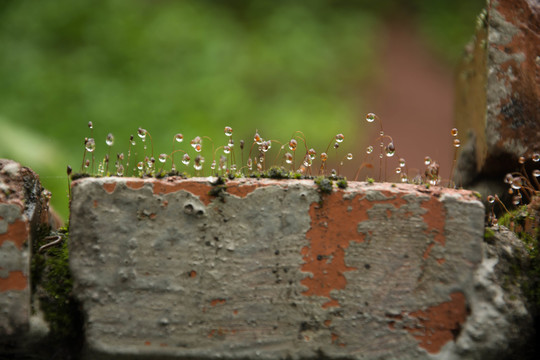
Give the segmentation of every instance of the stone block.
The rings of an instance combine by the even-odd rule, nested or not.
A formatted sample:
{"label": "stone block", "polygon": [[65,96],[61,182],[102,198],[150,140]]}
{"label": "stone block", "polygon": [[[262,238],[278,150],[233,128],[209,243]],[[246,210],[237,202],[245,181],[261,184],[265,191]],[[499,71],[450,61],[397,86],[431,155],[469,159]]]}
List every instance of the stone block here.
{"label": "stone block", "polygon": [[[538,0],[487,0],[487,11],[480,15],[474,41],[469,44],[458,73],[455,116],[458,129],[464,134],[469,133],[470,137],[465,143],[455,179],[459,183],[468,186],[495,178],[500,183],[505,173],[514,171],[519,167],[518,158],[522,156],[527,157],[529,169],[533,164],[530,160],[533,154],[540,151],[540,8]],[[493,189],[498,188],[494,185],[486,184]]]}
{"label": "stone block", "polygon": [[30,330],[31,321],[31,296],[30,273],[31,242],[40,224],[49,222],[48,207],[48,195],[41,186],[38,176],[31,170],[11,160],[0,159],[0,343],[22,336],[26,336]]}
{"label": "stone block", "polygon": [[224,189],[213,185],[206,179],[176,179],[85,178],[73,182],[70,224],[70,262],[76,295],[82,304],[85,315],[86,358],[91,359],[221,358],[265,358],[430,359],[441,354],[453,354],[459,348],[460,332],[466,327],[475,303],[474,278],[482,260],[484,207],[471,192],[403,184],[371,184],[350,182],[347,189],[321,195],[312,180],[264,180],[248,179],[229,181]]}

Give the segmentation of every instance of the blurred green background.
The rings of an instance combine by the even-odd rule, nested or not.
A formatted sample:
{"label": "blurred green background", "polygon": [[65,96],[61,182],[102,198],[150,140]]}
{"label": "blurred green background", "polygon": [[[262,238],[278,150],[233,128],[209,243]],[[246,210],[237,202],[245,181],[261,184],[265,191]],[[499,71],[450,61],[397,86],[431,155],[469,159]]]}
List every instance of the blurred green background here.
{"label": "blurred green background", "polygon": [[458,60],[465,44],[474,33],[475,18],[484,5],[485,0],[413,0],[409,1],[333,0],[279,1],[273,0],[229,1],[105,0],[80,1],[66,0],[0,0],[0,157],[10,158],[32,168],[40,175],[42,182],[53,193],[52,204],[65,220],[68,216],[66,165],[71,165],[77,172],[81,166],[84,138],[91,136],[86,123],[92,120],[97,147],[95,155],[102,158],[107,151],[104,138],[110,132],[117,138],[110,154],[127,151],[129,137],[140,125],[149,131],[154,141],[155,154],[171,151],[173,135],[180,132],[186,137],[182,147],[187,149],[189,140],[198,135],[210,136],[217,146],[225,143],[224,125],[233,126],[235,140],[244,139],[249,142],[257,128],[263,138],[287,141],[295,130],[303,130],[310,145],[322,152],[335,133],[346,134],[345,150],[353,148],[355,138],[362,136],[364,123],[360,121],[370,109],[363,96],[380,72],[380,33],[389,22],[406,21],[412,23],[428,47],[451,68]]}

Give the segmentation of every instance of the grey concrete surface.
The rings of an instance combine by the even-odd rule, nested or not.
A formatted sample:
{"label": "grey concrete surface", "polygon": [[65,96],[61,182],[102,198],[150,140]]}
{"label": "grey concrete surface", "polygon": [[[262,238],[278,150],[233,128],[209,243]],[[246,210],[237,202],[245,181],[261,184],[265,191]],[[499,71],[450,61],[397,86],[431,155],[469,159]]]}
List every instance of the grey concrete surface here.
{"label": "grey concrete surface", "polygon": [[280,359],[284,358],[419,359],[439,358],[453,349],[469,319],[476,315],[474,281],[482,259],[484,208],[469,192],[409,185],[350,183],[347,190],[321,196],[312,181],[245,180],[228,183],[226,191],[216,198],[207,194],[212,188],[207,179],[173,180],[102,178],[74,182],[70,224],[70,264],[75,282],[75,293],[81,302],[85,313],[86,359],[131,358],[145,359],[168,358],[249,358]]}

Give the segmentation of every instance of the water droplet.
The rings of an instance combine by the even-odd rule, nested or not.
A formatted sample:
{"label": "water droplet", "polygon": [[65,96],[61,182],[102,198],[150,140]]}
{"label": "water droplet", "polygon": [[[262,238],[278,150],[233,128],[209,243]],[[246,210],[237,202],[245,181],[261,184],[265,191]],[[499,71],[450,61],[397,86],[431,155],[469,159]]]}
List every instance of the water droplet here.
{"label": "water droplet", "polygon": [[88,127],[91,129],[93,129],[93,125],[92,121],[89,121],[88,123]]}
{"label": "water droplet", "polygon": [[337,142],[334,143],[334,147],[335,149],[339,148],[339,143]]}
{"label": "water droplet", "polygon": [[231,137],[233,133],[233,129],[229,126],[225,126],[224,131],[225,135]]}
{"label": "water droplet", "polygon": [[194,148],[196,152],[201,152],[202,148],[202,146],[199,142],[199,144],[195,144]]}
{"label": "water droplet", "polygon": [[514,190],[511,188],[508,189],[508,194],[510,194],[510,195],[514,193]]}
{"label": "water droplet", "polygon": [[457,128],[453,128],[452,130],[451,128],[451,134],[454,138],[455,137],[458,135],[458,130]]}
{"label": "water droplet", "polygon": [[376,117],[377,116],[373,113],[368,113],[366,116],[366,121],[370,123],[374,122]]}
{"label": "water droplet", "polygon": [[216,166],[216,162],[217,161],[213,160],[210,167],[212,170],[215,170]]}
{"label": "water droplet", "polygon": [[165,163],[167,159],[168,155],[164,153],[160,154],[158,158],[161,163]]}
{"label": "water droplet", "polygon": [[295,139],[291,139],[289,142],[289,148],[291,151],[295,151],[297,146],[297,141]]}
{"label": "water droplet", "polygon": [[432,159],[428,156],[426,156],[424,160],[425,165],[430,165],[432,161]]}
{"label": "water droplet", "polygon": [[259,134],[257,130],[254,136],[254,141],[257,145],[261,145],[261,144],[263,140]]}
{"label": "water droplet", "polygon": [[383,158],[383,154],[381,154],[383,153],[379,154],[379,158],[382,159]]}
{"label": "water droplet", "polygon": [[190,156],[188,154],[184,154],[182,159],[182,163],[185,165],[188,165],[190,161]]}
{"label": "water droplet", "polygon": [[85,146],[86,150],[89,152],[93,152],[95,149],[95,140],[92,138],[90,138],[86,141]]}
{"label": "water droplet", "polygon": [[521,188],[523,184],[522,185],[522,181],[521,177],[517,176],[519,177],[514,177],[512,181],[511,186],[512,188],[517,190]]}
{"label": "water droplet", "polygon": [[235,172],[237,168],[236,164],[232,164],[230,167],[231,171],[234,172]]}
{"label": "water droplet", "polygon": [[536,177],[540,177],[540,170],[536,169],[532,171],[532,175]]}
{"label": "water droplet", "polygon": [[354,159],[353,158],[353,154],[352,153],[348,153],[347,155],[347,159],[350,160]]}
{"label": "water droplet", "polygon": [[90,160],[88,159],[87,158],[84,165],[86,169],[87,168],[90,166]]}
{"label": "water droplet", "polygon": [[106,138],[106,143],[108,146],[112,146],[114,143],[114,137],[112,133],[109,133]]}
{"label": "water droplet", "polygon": [[183,142],[184,137],[183,134],[179,133],[175,135],[175,138],[176,142],[180,142],[179,143]]}
{"label": "water droplet", "polygon": [[366,148],[366,152],[367,154],[371,154],[373,151],[373,146],[369,145],[371,146],[369,146]]}
{"label": "water droplet", "polygon": [[146,137],[147,131],[145,129],[141,128],[139,128],[138,131],[138,136],[144,141]]}
{"label": "water droplet", "polygon": [[257,163],[257,169],[258,171],[262,171],[262,165],[259,163]]}
{"label": "water droplet", "polygon": [[453,146],[457,148],[460,147],[460,140],[456,138],[456,139],[453,140]]}
{"label": "water droplet", "polygon": [[397,167],[395,171],[397,173],[395,174],[400,174],[402,170],[401,167]]}
{"label": "water droplet", "polygon": [[136,144],[134,140],[131,140],[130,142],[132,146],[135,146]]}
{"label": "water droplet", "polygon": [[285,158],[286,163],[291,164],[293,160],[293,156],[292,154],[287,152],[284,156]]}
{"label": "water droplet", "polygon": [[515,205],[519,205],[521,201],[521,196],[518,192],[518,195],[513,196],[512,201],[513,204]]}
{"label": "water droplet", "polygon": [[384,132],[381,130],[379,133],[381,137],[384,136]]}
{"label": "water droplet", "polygon": [[394,142],[392,142],[388,144],[386,148],[386,155],[387,157],[391,157],[394,156],[395,152],[395,147],[393,143]]}
{"label": "water droplet", "polygon": [[399,166],[401,167],[405,167],[406,164],[405,159],[401,158],[400,158],[399,162]]}
{"label": "water droplet", "polygon": [[488,195],[487,197],[487,201],[492,204],[493,203],[495,202],[495,199],[493,195]]}
{"label": "water droplet", "polygon": [[540,160],[540,153],[535,152],[534,154],[533,152],[532,159],[535,162],[539,162]]}
{"label": "water droplet", "polygon": [[335,136],[336,142],[340,143],[343,142],[344,138],[344,135],[340,133],[341,134],[338,134]]}
{"label": "water droplet", "polygon": [[270,146],[270,141],[263,141],[260,146],[259,148],[261,150],[259,151],[266,152],[269,150]]}
{"label": "water droplet", "polygon": [[513,178],[512,174],[509,173],[505,175],[504,182],[508,184],[511,184],[513,180]]}
{"label": "water droplet", "polygon": [[224,153],[226,154],[230,154],[231,150],[229,146],[227,145],[226,144],[223,148]]}
{"label": "water droplet", "polygon": [[252,170],[252,167],[253,163],[251,158],[248,158],[247,162],[247,166],[249,170]]}
{"label": "water droplet", "polygon": [[328,157],[327,153],[324,152],[320,154],[321,161],[323,162],[327,161]]}
{"label": "water droplet", "polygon": [[401,173],[401,177],[400,175],[401,181],[402,183],[406,183],[408,182],[408,178],[406,173]]}
{"label": "water droplet", "polygon": [[117,153],[117,158],[119,161],[123,161],[124,159],[124,155],[123,153],[119,153],[118,155]]}
{"label": "water droplet", "polygon": [[526,160],[524,156],[520,156],[518,160],[519,164],[524,164]]}
{"label": "water droplet", "polygon": [[138,170],[143,170],[144,165],[143,162],[138,162],[137,167]]}
{"label": "water droplet", "polygon": [[202,168],[202,164],[198,163],[200,164],[194,163],[194,165],[193,165],[195,170],[200,171]]}
{"label": "water droplet", "polygon": [[228,142],[229,147],[232,148],[234,147],[234,141],[231,137]]}
{"label": "water droplet", "polygon": [[119,165],[117,168],[117,175],[119,176],[123,176],[124,172],[124,167],[123,165]]}
{"label": "water droplet", "polygon": [[312,148],[308,150],[308,154],[312,161],[313,160],[314,160],[316,156],[316,151]]}
{"label": "water droplet", "polygon": [[430,185],[434,186],[439,184],[440,182],[440,178],[438,177],[434,177],[429,180]]}
{"label": "water droplet", "polygon": [[312,165],[312,161],[311,157],[308,156],[310,155],[306,155],[304,159],[303,164],[306,167],[310,167]]}

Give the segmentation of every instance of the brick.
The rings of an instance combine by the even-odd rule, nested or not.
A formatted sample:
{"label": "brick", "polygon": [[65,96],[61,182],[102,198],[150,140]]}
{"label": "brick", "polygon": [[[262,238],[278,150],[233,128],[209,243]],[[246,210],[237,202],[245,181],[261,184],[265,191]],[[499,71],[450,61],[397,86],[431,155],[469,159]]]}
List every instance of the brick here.
{"label": "brick", "polygon": [[0,344],[6,340],[27,335],[30,329],[31,307],[30,267],[31,239],[40,224],[48,221],[48,199],[44,194],[37,175],[31,170],[11,160],[0,159]]}
{"label": "brick", "polygon": [[[540,152],[540,56],[540,7],[536,0],[488,0],[487,11],[480,16],[474,41],[470,43],[458,72],[455,115],[457,125],[464,136],[468,131],[471,136],[465,143],[455,179],[467,186],[496,178],[499,183],[506,173],[514,171],[518,166],[518,158],[523,155],[529,160],[527,164],[529,168],[533,165],[530,159],[534,152]],[[497,184],[487,184],[493,189],[497,189]]]}
{"label": "brick", "polygon": [[215,197],[208,195],[213,186],[205,179],[163,179],[84,178],[73,182],[70,225],[70,265],[74,279],[74,290],[85,311],[86,358],[114,358],[121,355],[143,359],[162,357],[193,358],[316,358],[320,356],[375,359],[400,358],[425,359],[454,350],[461,331],[466,326],[475,300],[474,277],[481,263],[484,213],[483,205],[470,192],[401,184],[371,184],[350,182],[346,190],[335,189],[330,195],[321,195],[311,180],[246,180],[228,181],[226,191]]}

